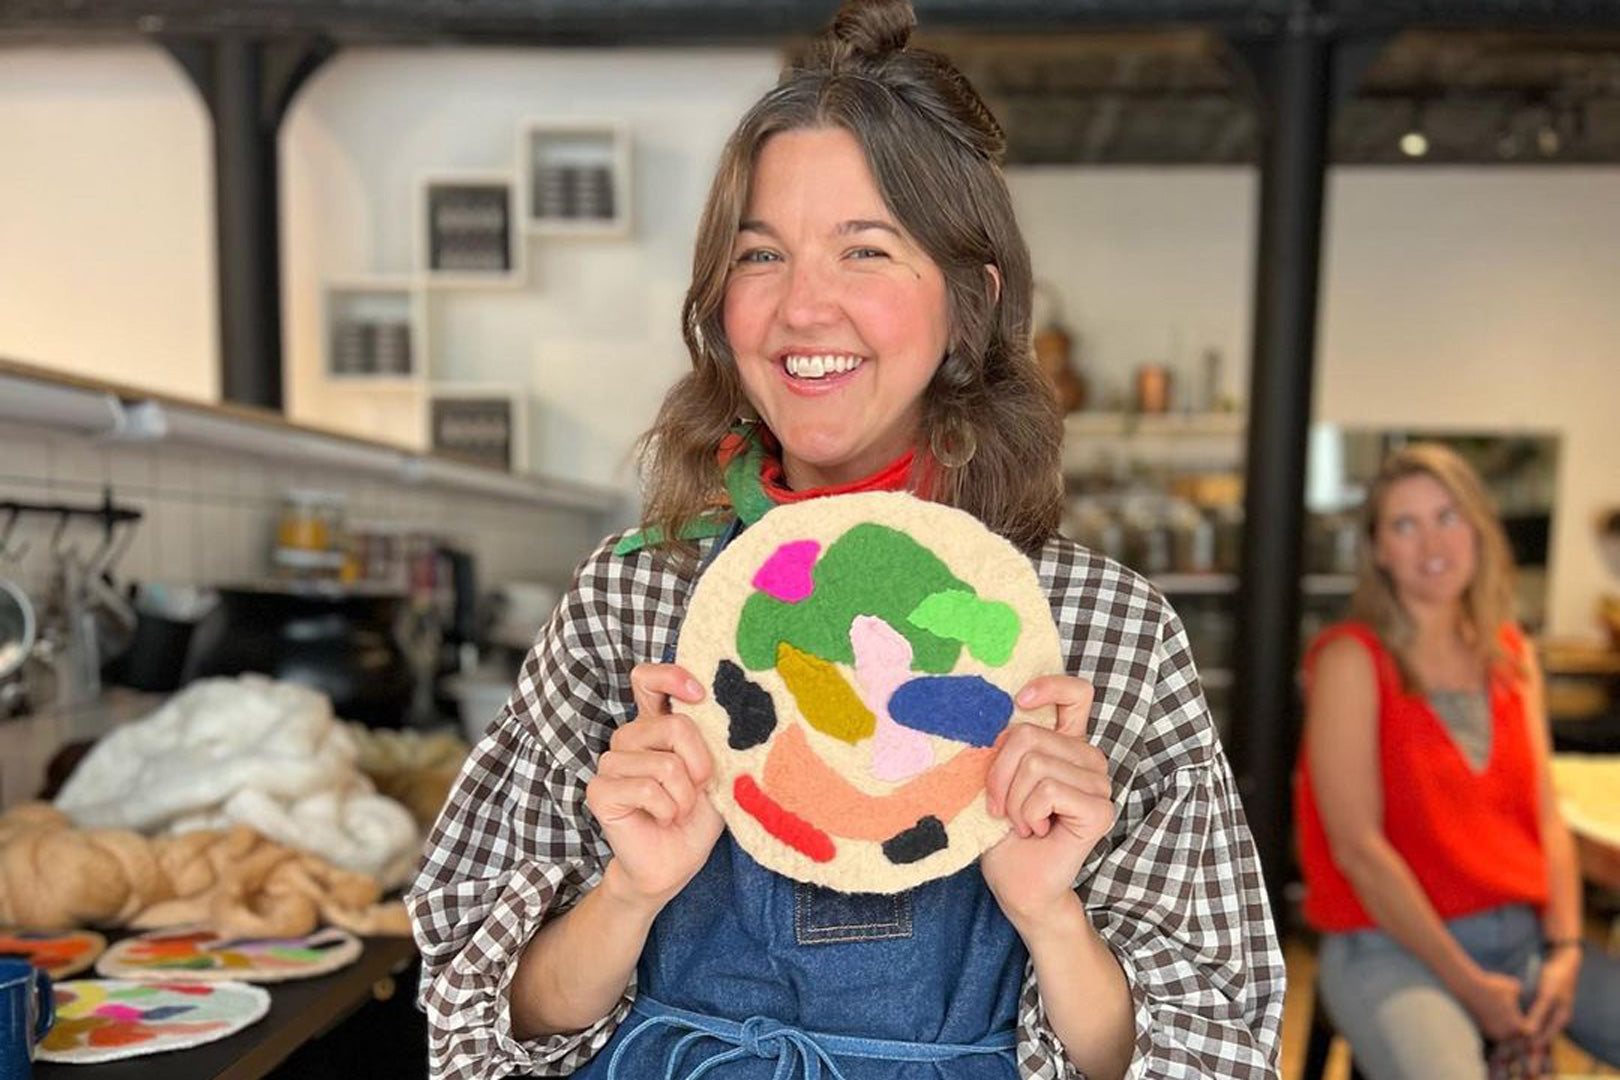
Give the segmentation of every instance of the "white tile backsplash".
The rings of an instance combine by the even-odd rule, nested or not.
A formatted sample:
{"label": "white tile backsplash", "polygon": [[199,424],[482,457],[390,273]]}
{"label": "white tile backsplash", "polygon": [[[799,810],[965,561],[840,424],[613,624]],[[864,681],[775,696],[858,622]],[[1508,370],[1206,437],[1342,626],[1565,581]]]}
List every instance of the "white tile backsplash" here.
{"label": "white tile backsplash", "polygon": [[[287,462],[216,448],[173,443],[100,442],[64,431],[0,422],[0,498],[98,505],[104,486],[111,484],[117,503],[141,510],[144,514],[114,572],[120,581],[156,581],[208,585],[264,579],[269,574],[269,555],[282,495],[288,488],[311,488],[344,494],[351,519],[431,532],[474,552],[483,588],[508,580],[540,580],[562,585],[599,538],[596,519],[585,513],[513,503],[507,498],[425,488],[367,473]],[[40,598],[50,582],[52,521],[33,517],[17,530],[30,548],[21,562],[0,561],[0,574],[18,581]],[[99,539],[94,523],[77,523],[66,538],[90,551]]]}

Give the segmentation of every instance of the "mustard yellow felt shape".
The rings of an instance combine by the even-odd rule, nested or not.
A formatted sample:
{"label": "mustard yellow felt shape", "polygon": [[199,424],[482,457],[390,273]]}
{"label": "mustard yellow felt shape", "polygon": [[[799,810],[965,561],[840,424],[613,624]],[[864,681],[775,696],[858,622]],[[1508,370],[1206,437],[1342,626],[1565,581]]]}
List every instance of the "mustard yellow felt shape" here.
{"label": "mustard yellow felt shape", "polygon": [[876,717],[865,705],[834,664],[799,650],[784,641],[777,645],[777,670],[806,720],[814,728],[829,736],[853,744],[872,736],[876,728]]}
{"label": "mustard yellow felt shape", "polygon": [[951,589],[926,596],[907,617],[911,623],[939,637],[963,642],[974,657],[993,668],[1007,663],[1017,642],[1020,620],[1009,605],[996,601],[984,600],[969,592]]}

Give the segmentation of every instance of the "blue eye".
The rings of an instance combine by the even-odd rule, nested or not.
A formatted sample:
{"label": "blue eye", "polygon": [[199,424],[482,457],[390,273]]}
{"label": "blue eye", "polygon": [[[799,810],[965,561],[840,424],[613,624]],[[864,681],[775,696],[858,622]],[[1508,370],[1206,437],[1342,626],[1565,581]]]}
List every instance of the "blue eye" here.
{"label": "blue eye", "polygon": [[768,249],[756,249],[748,249],[734,260],[740,264],[759,264],[774,261],[779,261],[780,257],[777,253]]}
{"label": "blue eye", "polygon": [[1460,520],[1460,516],[1454,508],[1446,508],[1439,513],[1438,518],[1439,523],[1443,525],[1449,525],[1454,524]]}

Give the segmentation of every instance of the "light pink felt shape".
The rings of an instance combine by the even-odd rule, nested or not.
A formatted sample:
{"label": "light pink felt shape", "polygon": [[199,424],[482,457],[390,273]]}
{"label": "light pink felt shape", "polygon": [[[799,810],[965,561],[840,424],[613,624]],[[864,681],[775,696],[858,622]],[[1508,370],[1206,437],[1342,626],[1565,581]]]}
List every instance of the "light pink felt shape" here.
{"label": "light pink felt shape", "polygon": [[867,770],[876,778],[885,781],[900,781],[918,775],[934,763],[934,747],[925,733],[897,724],[889,715],[886,704],[895,690],[912,677],[911,666],[913,651],[909,641],[879,617],[861,614],[852,620],[850,637],[855,663],[856,682],[863,701],[877,718],[871,759]]}
{"label": "light pink felt shape", "polygon": [[982,790],[996,750],[990,747],[965,749],[937,767],[880,797],[859,791],[816,753],[800,725],[792,724],[779,734],[772,744],[763,769],[763,790],[783,808],[832,836],[880,842],[916,825],[924,816],[934,816],[947,826]]}
{"label": "light pink felt shape", "polygon": [[811,572],[821,546],[817,540],[799,540],[786,542],[779,546],[757,570],[752,582],[755,588],[785,603],[796,603],[808,597],[813,591],[814,585]]}

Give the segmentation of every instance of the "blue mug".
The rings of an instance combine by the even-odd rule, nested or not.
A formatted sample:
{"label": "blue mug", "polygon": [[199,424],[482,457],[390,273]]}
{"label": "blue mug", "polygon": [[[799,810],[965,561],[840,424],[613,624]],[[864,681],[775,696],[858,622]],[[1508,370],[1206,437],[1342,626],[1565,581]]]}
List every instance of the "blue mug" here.
{"label": "blue mug", "polygon": [[54,999],[49,978],[45,971],[36,969],[24,960],[0,959],[0,1080],[27,1080],[31,1076],[35,1045],[44,1038],[54,1022]]}

